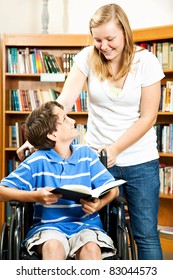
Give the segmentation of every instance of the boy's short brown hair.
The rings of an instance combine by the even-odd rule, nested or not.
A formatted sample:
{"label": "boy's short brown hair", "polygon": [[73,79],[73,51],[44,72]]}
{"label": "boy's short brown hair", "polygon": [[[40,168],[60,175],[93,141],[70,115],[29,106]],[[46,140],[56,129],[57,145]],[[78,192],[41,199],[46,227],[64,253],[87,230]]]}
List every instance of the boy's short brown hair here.
{"label": "boy's short brown hair", "polygon": [[53,113],[55,105],[56,106],[64,110],[63,106],[56,101],[50,101],[43,104],[37,108],[33,110],[29,116],[27,118],[25,123],[26,127],[26,137],[30,144],[34,146],[37,149],[43,150],[48,149],[54,148],[55,144],[55,141],[50,140],[47,136],[47,134],[57,130],[57,123],[59,119],[58,116]]}

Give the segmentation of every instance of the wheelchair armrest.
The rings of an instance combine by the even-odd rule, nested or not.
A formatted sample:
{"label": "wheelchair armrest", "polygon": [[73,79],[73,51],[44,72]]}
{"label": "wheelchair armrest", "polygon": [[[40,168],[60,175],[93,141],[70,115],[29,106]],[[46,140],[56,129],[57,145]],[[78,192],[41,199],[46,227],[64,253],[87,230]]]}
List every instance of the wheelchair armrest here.
{"label": "wheelchair armrest", "polygon": [[10,201],[10,206],[13,207],[19,207],[19,206],[23,207],[25,203],[24,202],[16,201]]}
{"label": "wheelchair armrest", "polygon": [[121,196],[116,197],[112,202],[112,205],[116,207],[120,206],[125,207],[123,206],[127,205],[127,202],[125,198]]}
{"label": "wheelchair armrest", "polygon": [[116,213],[117,221],[117,225],[121,226],[120,227],[124,226],[125,211],[126,211],[125,209],[127,205],[127,202],[125,198],[121,196],[119,196],[113,200],[110,205],[111,213]]}
{"label": "wheelchair armrest", "polygon": [[105,149],[103,149],[102,151],[101,149],[100,156],[100,160],[105,167],[107,168],[107,153]]}

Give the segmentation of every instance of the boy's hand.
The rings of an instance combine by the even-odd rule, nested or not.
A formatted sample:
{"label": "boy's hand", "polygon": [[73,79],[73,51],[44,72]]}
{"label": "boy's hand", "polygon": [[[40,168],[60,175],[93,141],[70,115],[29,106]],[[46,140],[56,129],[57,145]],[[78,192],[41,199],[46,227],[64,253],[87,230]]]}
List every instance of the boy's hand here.
{"label": "boy's hand", "polygon": [[62,195],[60,194],[54,194],[50,192],[53,188],[51,187],[44,187],[46,188],[41,188],[35,191],[38,193],[36,194],[38,198],[38,202],[42,203],[43,204],[50,205],[57,202],[60,197],[61,199]]}
{"label": "boy's hand", "polygon": [[85,213],[90,214],[92,214],[100,210],[102,207],[101,199],[97,198],[96,198],[92,201],[90,201],[82,199],[80,201],[82,205],[82,209]]}

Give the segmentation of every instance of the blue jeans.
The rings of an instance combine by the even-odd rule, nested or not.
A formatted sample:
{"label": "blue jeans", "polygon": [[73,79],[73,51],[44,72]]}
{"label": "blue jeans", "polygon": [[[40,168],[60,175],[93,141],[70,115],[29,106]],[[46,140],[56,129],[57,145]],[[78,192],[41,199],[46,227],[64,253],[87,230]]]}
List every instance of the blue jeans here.
{"label": "blue jeans", "polygon": [[125,184],[120,187],[120,193],[121,195],[125,194],[127,200],[131,224],[132,229],[137,246],[138,254],[138,259],[143,260],[159,260],[163,259],[159,236],[157,229],[158,220],[159,198],[159,190],[160,186],[159,173],[159,164],[158,160],[155,160],[145,163],[132,166],[123,167],[115,166],[108,169],[113,176],[117,179],[123,179],[127,181]]}

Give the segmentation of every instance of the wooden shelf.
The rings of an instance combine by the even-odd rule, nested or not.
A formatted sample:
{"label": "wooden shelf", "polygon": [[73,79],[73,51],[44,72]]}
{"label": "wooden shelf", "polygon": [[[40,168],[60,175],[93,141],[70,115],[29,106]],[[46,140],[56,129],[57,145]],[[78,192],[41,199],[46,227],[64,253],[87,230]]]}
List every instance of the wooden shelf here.
{"label": "wooden shelf", "polygon": [[173,200],[173,194],[164,194],[160,193],[160,198],[171,199]]}
{"label": "wooden shelf", "polygon": [[164,26],[161,26],[148,28],[138,29],[133,30],[133,37],[135,42],[147,42],[152,41],[150,42],[157,41],[161,41],[165,40],[166,41],[173,40],[173,25],[168,25]]}
{"label": "wooden shelf", "polygon": [[173,118],[173,112],[160,112],[159,110],[158,114],[158,118],[160,116],[172,116]]}
{"label": "wooden shelf", "polygon": [[75,49],[79,47],[79,48],[92,44],[93,42],[91,35],[87,34],[57,34],[59,35],[53,34],[39,34],[39,36],[36,34],[4,34],[3,40],[3,44],[7,46],[26,47],[30,46],[31,47],[39,47],[44,48],[53,47],[57,49],[57,47],[63,47],[72,49],[74,47]]}

